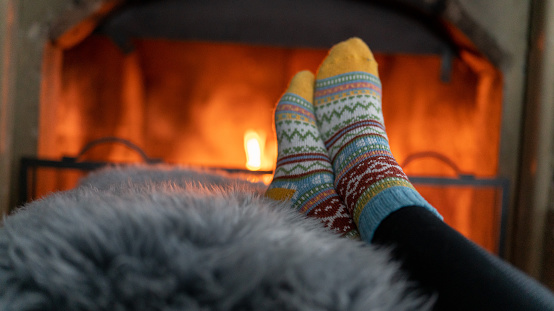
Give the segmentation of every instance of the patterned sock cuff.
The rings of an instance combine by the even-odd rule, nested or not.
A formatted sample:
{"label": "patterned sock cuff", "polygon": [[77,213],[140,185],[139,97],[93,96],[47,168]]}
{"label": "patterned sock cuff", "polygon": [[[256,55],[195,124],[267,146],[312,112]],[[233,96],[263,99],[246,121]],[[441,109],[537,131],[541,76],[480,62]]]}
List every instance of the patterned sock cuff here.
{"label": "patterned sock cuff", "polygon": [[420,206],[426,208],[442,220],[443,218],[434,207],[433,207],[414,189],[402,186],[397,186],[383,190],[370,200],[363,209],[360,215],[357,223],[360,234],[363,240],[370,243],[373,237],[375,231],[381,222],[389,215],[393,212],[407,206]]}

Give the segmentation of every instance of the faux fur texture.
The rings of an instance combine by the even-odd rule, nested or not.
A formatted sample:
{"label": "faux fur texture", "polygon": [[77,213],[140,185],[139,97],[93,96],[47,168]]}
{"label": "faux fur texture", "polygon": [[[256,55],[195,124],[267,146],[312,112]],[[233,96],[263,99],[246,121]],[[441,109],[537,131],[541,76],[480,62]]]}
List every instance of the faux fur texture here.
{"label": "faux fur texture", "polygon": [[134,167],[106,170],[89,176],[74,190],[54,194],[42,200],[28,204],[17,213],[6,218],[0,232],[0,310],[299,310],[400,310],[429,309],[429,300],[418,296],[398,271],[398,264],[390,262],[388,253],[357,241],[348,240],[329,232],[316,221],[298,214],[285,203],[276,203],[260,196],[266,187],[209,173],[163,167]]}

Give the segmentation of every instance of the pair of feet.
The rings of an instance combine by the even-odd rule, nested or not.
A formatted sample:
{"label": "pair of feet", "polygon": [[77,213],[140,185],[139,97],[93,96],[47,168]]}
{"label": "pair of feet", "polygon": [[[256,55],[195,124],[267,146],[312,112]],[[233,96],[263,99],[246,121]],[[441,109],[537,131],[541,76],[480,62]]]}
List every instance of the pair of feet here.
{"label": "pair of feet", "polygon": [[310,71],[302,71],[294,76],[287,90],[278,103],[275,112],[275,123],[278,145],[278,155],[274,178],[266,193],[267,197],[277,200],[291,200],[293,207],[308,216],[320,219],[326,227],[342,235],[354,237],[358,236],[370,243],[378,224],[391,213],[405,206],[423,206],[440,216],[416,191],[391,153],[385,128],[381,106],[381,87],[375,59],[366,44],[358,38],[352,38],[334,46],[319,68],[316,78]]}

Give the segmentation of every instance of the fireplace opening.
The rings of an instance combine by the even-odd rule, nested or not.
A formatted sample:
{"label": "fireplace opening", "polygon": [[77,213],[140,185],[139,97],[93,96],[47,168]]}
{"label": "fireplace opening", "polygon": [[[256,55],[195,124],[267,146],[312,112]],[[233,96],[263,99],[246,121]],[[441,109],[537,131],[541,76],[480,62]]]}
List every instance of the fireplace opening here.
{"label": "fireplace opening", "polygon": [[[313,47],[227,40],[142,37],[129,38],[132,49],[122,49],[122,44],[104,32],[96,32],[70,46],[49,42],[44,50],[38,157],[52,159],[76,155],[88,142],[105,137],[120,137],[139,145],[149,157],[162,159],[165,163],[203,167],[269,171],[274,170],[277,148],[273,124],[273,108],[293,75],[300,70],[316,71],[330,46]],[[505,193],[493,184],[479,184],[482,179],[493,179],[497,177],[502,105],[502,73],[464,38],[453,36],[450,40],[459,40],[455,53],[450,60],[442,53],[416,53],[409,50],[390,51],[377,41],[375,54],[383,87],[383,113],[392,151],[410,177],[450,180],[467,177],[463,183],[415,183],[416,187],[428,201],[436,207],[448,223],[475,242],[494,252],[499,252],[502,203]],[[73,188],[82,173],[42,168],[37,171],[36,198],[54,191]],[[80,160],[134,163],[141,162],[141,158],[132,150],[115,144],[96,147],[85,154]],[[361,36],[372,49],[373,42]],[[272,180],[270,175],[265,177],[265,182]]]}
{"label": "fireplace opening", "polygon": [[[276,159],[276,139],[272,125],[274,105],[295,72],[305,69],[315,71],[327,52],[322,49],[286,48],[227,43],[157,40],[136,40],[134,53],[125,54],[105,36],[92,36],[70,50],[61,51],[50,45],[48,55],[57,55],[45,62],[57,62],[57,66],[46,64],[45,83],[49,87],[41,108],[50,112],[41,116],[40,157],[53,158],[76,154],[87,142],[107,136],[116,136],[135,142],[151,157],[163,159],[166,163],[221,168],[248,168],[245,141],[247,135],[257,136],[261,161],[255,169],[272,170]],[[432,55],[389,55],[376,53],[383,86],[383,110],[393,153],[401,162],[412,154],[431,151],[444,155],[458,166],[460,170],[478,177],[492,177],[496,176],[501,104],[501,74],[484,59],[468,54],[453,61],[450,82],[441,81],[441,57]],[[490,249],[495,250],[498,233],[498,190],[451,187],[417,187],[429,201],[437,206],[448,222],[465,234]],[[404,167],[408,175],[455,177],[457,172],[434,158],[423,158]],[[114,145],[96,148],[87,153],[84,159],[117,162],[136,162],[141,160],[130,150]],[[52,171],[39,182],[39,194],[74,185],[79,174],[69,175]]]}

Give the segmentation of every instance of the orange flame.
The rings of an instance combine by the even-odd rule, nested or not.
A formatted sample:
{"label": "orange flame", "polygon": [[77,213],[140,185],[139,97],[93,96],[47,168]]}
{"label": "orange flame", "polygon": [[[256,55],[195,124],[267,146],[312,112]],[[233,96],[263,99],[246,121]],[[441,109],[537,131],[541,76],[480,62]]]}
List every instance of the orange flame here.
{"label": "orange flame", "polygon": [[257,131],[252,130],[248,130],[244,136],[244,145],[247,159],[246,163],[246,167],[248,170],[255,171],[260,170],[262,166],[262,154],[264,147],[264,139],[263,141]]}
{"label": "orange flame", "polygon": [[[251,171],[257,171],[264,168],[266,170],[271,168],[271,164],[275,162],[271,160],[272,149],[267,150],[265,149],[266,137],[264,131],[247,130],[244,135],[244,146],[247,160],[246,163],[246,168]],[[249,176],[248,180],[252,182],[263,182],[264,184],[269,185],[273,178],[273,174],[264,174],[260,176]]]}

